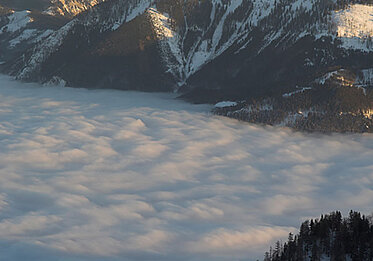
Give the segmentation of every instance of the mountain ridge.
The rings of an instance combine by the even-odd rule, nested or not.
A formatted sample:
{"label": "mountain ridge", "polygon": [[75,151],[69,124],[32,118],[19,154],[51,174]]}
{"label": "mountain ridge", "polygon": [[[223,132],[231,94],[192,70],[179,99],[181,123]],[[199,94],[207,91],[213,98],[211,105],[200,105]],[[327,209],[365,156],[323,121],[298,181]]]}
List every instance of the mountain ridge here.
{"label": "mountain ridge", "polygon": [[[128,0],[90,1],[89,8],[84,0],[73,0],[81,3],[84,11],[75,16],[67,15],[64,26],[52,30],[43,40],[25,45],[24,51],[16,53],[11,57],[0,57],[5,63],[2,67],[2,71],[15,76],[18,80],[48,82],[53,79],[71,86],[141,90],[146,91],[176,91],[183,94],[183,98],[193,102],[214,103],[224,100],[243,100],[262,99],[294,91],[310,85],[320,77],[330,72],[341,69],[360,75],[373,67],[373,23],[368,19],[373,11],[372,1],[312,0],[303,1],[295,0],[241,0],[237,1],[227,0],[198,1],[188,0]],[[0,39],[7,35],[9,40],[2,40],[4,46],[12,41],[12,33],[3,34]]]}

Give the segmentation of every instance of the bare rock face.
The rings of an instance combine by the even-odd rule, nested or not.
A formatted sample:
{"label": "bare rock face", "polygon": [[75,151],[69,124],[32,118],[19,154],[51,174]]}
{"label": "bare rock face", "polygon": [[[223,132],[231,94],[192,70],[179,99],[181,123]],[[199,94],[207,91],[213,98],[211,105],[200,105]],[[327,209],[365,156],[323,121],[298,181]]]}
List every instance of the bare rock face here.
{"label": "bare rock face", "polygon": [[72,17],[78,15],[78,14],[87,10],[100,3],[106,0],[26,0],[28,1],[20,0],[0,0],[0,6],[6,7],[13,10],[18,11],[27,10],[34,11],[43,12],[47,13],[51,15],[56,15]]}
{"label": "bare rock face", "polygon": [[47,13],[51,14],[52,15],[57,15],[73,17],[95,6],[100,3],[106,1],[104,0],[51,0],[51,6],[47,9]]}

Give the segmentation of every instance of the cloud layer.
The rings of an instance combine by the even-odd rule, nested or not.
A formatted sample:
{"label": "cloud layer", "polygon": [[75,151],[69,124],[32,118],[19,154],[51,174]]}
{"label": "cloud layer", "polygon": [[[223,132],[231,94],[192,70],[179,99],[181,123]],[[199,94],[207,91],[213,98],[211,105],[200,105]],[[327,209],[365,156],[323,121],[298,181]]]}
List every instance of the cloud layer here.
{"label": "cloud layer", "polygon": [[373,204],[373,135],[305,135],[285,129],[267,128],[209,115],[209,107],[192,105],[173,99],[171,95],[127,92],[46,87],[15,82],[4,76],[0,76],[0,254],[0,260],[230,260],[259,258],[276,239],[286,239],[288,232],[295,230],[303,219],[338,209],[346,213],[351,209],[371,213]]}

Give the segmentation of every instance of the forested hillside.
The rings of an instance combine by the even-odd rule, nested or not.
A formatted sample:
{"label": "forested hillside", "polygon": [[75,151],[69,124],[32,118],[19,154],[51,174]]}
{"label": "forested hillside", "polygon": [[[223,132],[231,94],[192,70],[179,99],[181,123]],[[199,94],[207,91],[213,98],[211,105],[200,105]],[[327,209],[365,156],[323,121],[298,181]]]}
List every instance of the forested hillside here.
{"label": "forested hillside", "polygon": [[294,91],[286,93],[273,95],[263,98],[247,100],[229,104],[230,106],[215,107],[214,112],[219,115],[222,115],[253,123],[258,123],[277,126],[285,126],[302,131],[333,132],[373,132],[373,87],[372,83],[371,70],[365,71],[359,76],[348,70],[342,69],[325,74],[306,87],[299,87]]}
{"label": "forested hillside", "polygon": [[326,215],[322,215],[320,219],[313,219],[305,221],[300,228],[300,232],[296,235],[289,234],[289,238],[287,242],[283,244],[279,242],[265,254],[264,261],[343,261],[369,261],[373,260],[373,221],[371,216],[367,217],[358,212],[351,211],[348,217],[343,218],[341,213],[337,211]]}

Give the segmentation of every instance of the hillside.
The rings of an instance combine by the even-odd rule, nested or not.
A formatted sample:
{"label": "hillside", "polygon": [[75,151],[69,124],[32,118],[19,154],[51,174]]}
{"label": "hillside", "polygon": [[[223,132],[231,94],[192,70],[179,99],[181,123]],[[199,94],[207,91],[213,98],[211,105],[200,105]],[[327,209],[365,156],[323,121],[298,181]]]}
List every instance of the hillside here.
{"label": "hillside", "polygon": [[47,13],[51,15],[58,15],[72,17],[104,1],[105,0],[26,0],[28,1],[22,0],[0,0],[0,5],[16,11],[21,11],[26,10],[43,12]]}
{"label": "hillside", "polygon": [[253,123],[267,124],[269,125],[290,127],[297,130],[304,131],[331,132],[373,132],[373,99],[372,70],[366,70],[357,75],[348,70],[340,69],[329,73],[319,78],[307,87],[299,87],[294,91],[280,95],[275,95],[260,99],[254,99],[230,103],[216,104],[214,111],[216,114],[226,116]]}
{"label": "hillside", "polygon": [[300,228],[300,232],[295,236],[290,234],[287,242],[282,245],[279,241],[276,246],[270,249],[265,255],[264,261],[289,261],[293,260],[302,261],[310,260],[319,261],[337,261],[341,260],[362,261],[373,260],[373,228],[372,217],[366,217],[360,213],[351,211],[348,217],[343,218],[339,211],[326,215],[322,215],[320,219],[308,220],[303,223]]}
{"label": "hillside", "polygon": [[51,15],[58,15],[62,16],[73,17],[95,6],[100,3],[106,1],[104,0],[51,0],[51,4],[45,12]]}

